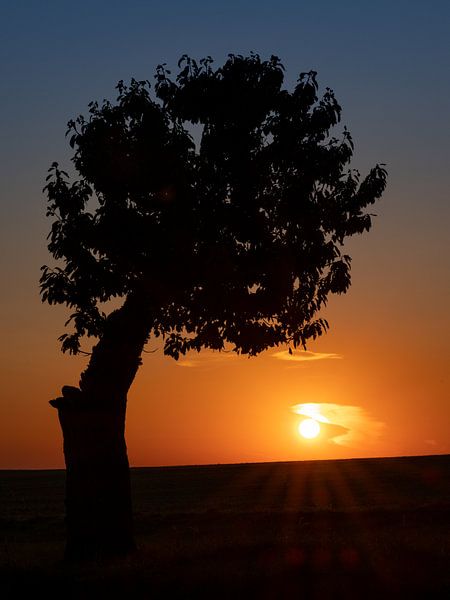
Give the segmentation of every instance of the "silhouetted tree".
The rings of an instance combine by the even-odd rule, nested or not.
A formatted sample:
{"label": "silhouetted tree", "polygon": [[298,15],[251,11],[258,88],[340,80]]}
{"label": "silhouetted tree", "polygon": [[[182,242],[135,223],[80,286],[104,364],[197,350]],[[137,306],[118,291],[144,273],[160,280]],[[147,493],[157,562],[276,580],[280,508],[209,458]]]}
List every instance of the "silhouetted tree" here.
{"label": "silhouetted tree", "polygon": [[[70,306],[74,331],[61,336],[62,350],[77,354],[82,336],[99,338],[77,387],[63,386],[62,396],[50,402],[58,409],[63,433],[67,476],[67,557],[128,552],[133,548],[129,472],[124,433],[127,393],[141,362],[141,353],[150,336],[163,339],[164,353],[176,359],[189,350],[222,350],[227,343],[238,353],[253,355],[280,344],[298,348],[328,329],[327,321],[315,317],[330,293],[344,293],[350,285],[350,257],[340,251],[346,237],[369,230],[372,218],[364,210],[383,194],[387,172],[377,164],[361,182],[357,172],[348,168],[353,149],[352,138],[345,128],[339,139],[329,133],[340,120],[341,109],[330,88],[319,98],[315,72],[301,73],[293,92],[282,88],[284,68],[276,56],[264,61],[255,53],[249,56],[231,55],[222,67],[214,70],[210,56],[198,62],[183,55],[175,81],[163,64],[157,67],[153,98],[149,81],[119,82],[117,102],[90,103],[88,118],[81,116],[67,125],[78,180],[72,181],[54,162],[47,177],[48,215],[53,219],[48,248],[60,267],[43,267],[41,281],[42,301]],[[105,316],[101,304],[114,298],[124,299],[121,307]]]}

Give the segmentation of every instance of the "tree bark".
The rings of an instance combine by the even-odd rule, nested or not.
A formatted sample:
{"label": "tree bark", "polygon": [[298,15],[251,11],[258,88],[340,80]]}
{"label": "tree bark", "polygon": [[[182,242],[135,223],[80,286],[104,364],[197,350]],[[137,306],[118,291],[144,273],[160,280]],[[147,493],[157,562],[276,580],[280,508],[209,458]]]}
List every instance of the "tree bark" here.
{"label": "tree bark", "polygon": [[68,561],[125,555],[133,551],[135,547],[132,528],[132,511],[129,466],[125,438],[125,422],[127,393],[141,362],[141,354],[150,331],[150,320],[144,306],[133,297],[128,297],[123,306],[108,317],[102,337],[93,350],[88,367],[81,375],[79,387],[63,386],[62,396],[49,402],[57,409],[62,432],[66,470],[66,523],[67,539],[65,556]]}

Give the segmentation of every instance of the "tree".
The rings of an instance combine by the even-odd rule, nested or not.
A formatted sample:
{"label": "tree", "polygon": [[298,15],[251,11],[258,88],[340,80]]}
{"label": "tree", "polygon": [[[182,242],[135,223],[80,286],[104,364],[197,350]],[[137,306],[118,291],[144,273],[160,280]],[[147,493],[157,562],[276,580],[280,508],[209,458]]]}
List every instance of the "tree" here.
{"label": "tree", "polygon": [[[153,97],[149,81],[119,82],[117,102],[89,103],[89,115],[69,122],[68,133],[78,179],[73,180],[54,162],[47,177],[48,215],[53,219],[48,249],[60,266],[42,268],[41,287],[42,301],[70,306],[73,331],[60,336],[63,352],[78,353],[82,336],[98,338],[78,387],[63,386],[62,396],[50,402],[57,408],[62,429],[67,470],[67,557],[125,553],[133,549],[129,472],[124,433],[127,393],[140,365],[142,352],[150,335],[163,340],[165,354],[177,359],[188,351],[208,348],[219,351],[229,344],[235,352],[253,356],[271,347],[287,344],[290,352],[322,334],[329,324],[317,315],[330,293],[345,293],[350,284],[350,257],[341,252],[345,238],[371,228],[371,216],[365,209],[381,196],[386,184],[386,170],[377,164],[363,180],[349,165],[354,145],[346,128],[338,139],[329,133],[340,120],[341,109],[330,88],[319,98],[315,72],[301,73],[293,92],[283,88],[284,68],[277,56],[264,61],[257,55],[230,55],[223,66],[214,70],[210,56],[198,62],[184,55],[174,81],[164,64],[157,67]],[[101,307],[110,299],[122,299],[122,306],[106,315]]]}

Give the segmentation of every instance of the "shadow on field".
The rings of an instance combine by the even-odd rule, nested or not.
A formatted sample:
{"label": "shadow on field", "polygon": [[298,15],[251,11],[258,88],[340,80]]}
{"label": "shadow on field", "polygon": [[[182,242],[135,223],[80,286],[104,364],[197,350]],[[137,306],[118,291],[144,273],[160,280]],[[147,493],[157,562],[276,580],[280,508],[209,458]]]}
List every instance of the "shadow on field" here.
{"label": "shadow on field", "polygon": [[64,473],[60,471],[20,472],[4,471],[0,473],[0,551],[1,597],[9,598],[41,595],[46,598],[164,598],[168,597],[251,598],[426,598],[445,597],[450,590],[450,456],[408,458],[139,469],[132,470],[136,538],[139,546],[138,552],[126,560],[68,567],[61,562],[64,544],[63,500],[64,494]]}

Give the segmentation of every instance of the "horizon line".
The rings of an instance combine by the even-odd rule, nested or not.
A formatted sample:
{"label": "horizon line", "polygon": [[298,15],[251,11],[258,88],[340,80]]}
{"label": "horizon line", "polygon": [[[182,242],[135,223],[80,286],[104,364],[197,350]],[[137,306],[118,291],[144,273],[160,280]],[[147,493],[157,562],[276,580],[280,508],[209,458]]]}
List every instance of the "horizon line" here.
{"label": "horizon line", "polygon": [[[132,466],[130,466],[130,470],[147,469],[165,469],[188,468],[217,467],[254,465],[275,464],[315,463],[336,462],[359,460],[363,461],[372,460],[428,458],[439,457],[445,456],[450,457],[450,453],[446,452],[445,453],[423,454],[399,455],[391,455],[367,457],[357,457],[359,456],[344,458],[317,459],[266,461],[249,461],[225,463],[190,463],[171,465]],[[32,467],[26,468],[0,468],[0,474],[3,472],[13,472],[30,471],[34,472],[45,471],[66,471],[66,468],[48,468]]]}

